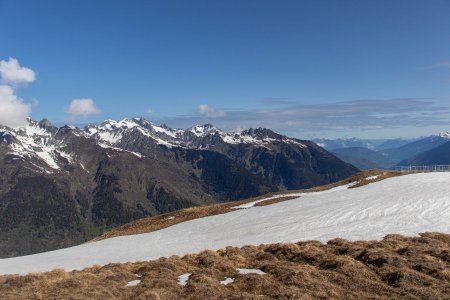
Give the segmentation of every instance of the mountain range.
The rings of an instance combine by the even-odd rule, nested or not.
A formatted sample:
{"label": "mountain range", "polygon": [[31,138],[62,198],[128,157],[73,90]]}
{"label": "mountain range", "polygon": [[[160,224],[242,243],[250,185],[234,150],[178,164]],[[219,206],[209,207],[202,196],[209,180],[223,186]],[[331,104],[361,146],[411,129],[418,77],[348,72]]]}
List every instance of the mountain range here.
{"label": "mountain range", "polygon": [[268,129],[258,128],[235,133],[224,132],[210,124],[184,129],[173,129],[163,125],[159,126],[141,118],[119,120],[107,120],[97,125],[88,125],[83,128],[72,126],[55,127],[46,119],[39,122],[28,120],[27,126],[20,128],[0,127],[0,253],[0,257],[23,255],[60,248],[81,243],[113,227],[140,218],[200,205],[241,199],[282,190],[307,188],[341,180],[357,172],[357,168],[341,160],[313,142],[286,137]]}
{"label": "mountain range", "polygon": [[443,149],[447,149],[443,146],[450,141],[450,132],[442,132],[436,135],[414,139],[369,140],[357,139],[358,138],[332,140],[318,139],[314,141],[321,145],[344,161],[352,164],[361,169],[372,169],[376,168],[387,169],[395,168],[400,166],[411,165],[448,164],[448,153]]}
{"label": "mountain range", "polygon": [[450,141],[449,141],[430,150],[426,151],[414,156],[411,158],[400,162],[399,165],[403,166],[414,165],[418,166],[423,165],[450,165]]}
{"label": "mountain range", "polygon": [[396,162],[385,155],[377,151],[362,147],[350,147],[348,148],[343,148],[331,150],[331,152],[342,160],[351,164],[357,167],[362,170],[379,169],[388,169],[396,164]]}

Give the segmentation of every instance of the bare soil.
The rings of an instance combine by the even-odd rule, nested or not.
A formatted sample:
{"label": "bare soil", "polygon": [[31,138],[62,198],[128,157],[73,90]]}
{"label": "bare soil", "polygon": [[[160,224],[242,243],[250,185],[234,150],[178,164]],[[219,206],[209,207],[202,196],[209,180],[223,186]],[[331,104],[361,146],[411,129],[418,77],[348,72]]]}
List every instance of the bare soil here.
{"label": "bare soil", "polygon": [[[61,270],[24,276],[0,276],[0,298],[5,299],[189,299],[450,299],[450,235],[439,233],[424,233],[417,237],[405,237],[398,235],[388,235],[381,241],[362,241],[352,242],[342,239],[334,239],[325,244],[315,241],[254,246],[247,246],[240,248],[230,247],[217,251],[207,251],[182,257],[175,256],[152,261],[91,267],[81,271],[66,272]],[[259,269],[266,273],[265,275],[250,274],[244,275],[238,273],[237,268]],[[192,273],[185,286],[178,285],[178,277],[186,273]],[[219,282],[227,277],[235,279],[233,283],[224,286]],[[126,287],[127,283],[136,279],[141,280],[138,285]]]}

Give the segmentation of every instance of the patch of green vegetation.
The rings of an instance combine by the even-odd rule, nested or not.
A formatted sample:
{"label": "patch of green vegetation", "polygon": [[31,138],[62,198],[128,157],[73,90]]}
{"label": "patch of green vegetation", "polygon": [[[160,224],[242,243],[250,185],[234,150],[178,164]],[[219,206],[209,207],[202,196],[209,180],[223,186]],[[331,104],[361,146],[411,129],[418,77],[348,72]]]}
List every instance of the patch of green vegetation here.
{"label": "patch of green vegetation", "polygon": [[114,227],[112,226],[108,226],[104,224],[100,225],[95,224],[91,222],[86,226],[86,228],[84,232],[84,239],[87,241],[99,236],[107,231],[111,230]]}
{"label": "patch of green vegetation", "polygon": [[201,169],[197,167],[192,165],[191,163],[187,162],[185,163],[183,163],[181,167],[185,171],[189,174],[194,176],[199,179],[200,179],[202,175],[202,171]]}

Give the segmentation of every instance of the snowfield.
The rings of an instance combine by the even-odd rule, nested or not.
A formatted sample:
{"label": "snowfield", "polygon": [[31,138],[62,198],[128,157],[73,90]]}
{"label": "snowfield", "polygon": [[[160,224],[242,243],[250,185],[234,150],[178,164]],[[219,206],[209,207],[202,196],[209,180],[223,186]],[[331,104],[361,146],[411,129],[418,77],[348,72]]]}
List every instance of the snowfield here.
{"label": "snowfield", "polygon": [[450,173],[429,173],[400,176],[388,179],[353,189],[343,188],[334,189],[327,192],[304,194],[295,199],[266,206],[237,209],[229,213],[188,221],[154,232],[136,235],[117,237],[59,250],[27,256],[5,259],[0,259],[0,274],[11,274],[48,271],[58,267],[67,270],[80,269],[97,264],[103,265],[112,262],[124,262],[156,259],[165,256],[193,253],[208,249],[214,250],[230,246],[257,245],[263,243],[285,242],[303,240],[318,240],[324,242],[337,237],[353,240],[381,239],[385,234],[394,233],[406,235],[415,235],[420,232],[433,231],[450,233]]}

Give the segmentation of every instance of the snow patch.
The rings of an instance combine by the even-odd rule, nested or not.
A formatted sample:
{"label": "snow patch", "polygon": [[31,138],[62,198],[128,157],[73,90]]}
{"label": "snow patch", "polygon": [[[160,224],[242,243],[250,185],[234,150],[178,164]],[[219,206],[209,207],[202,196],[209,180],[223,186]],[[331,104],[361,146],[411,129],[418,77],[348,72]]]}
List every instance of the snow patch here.
{"label": "snow patch", "polygon": [[217,132],[222,133],[224,133],[218,129],[214,126],[210,124],[206,124],[204,125],[196,125],[187,130],[194,134],[195,136],[200,137],[204,137],[209,134],[213,134]]}
{"label": "snow patch", "polygon": [[113,145],[119,142],[122,138],[122,134],[119,132],[101,131],[102,132],[97,132],[98,135],[100,140],[102,143],[106,143],[110,145]]}
{"label": "snow patch", "polygon": [[140,285],[141,280],[137,279],[138,280],[133,280],[128,282],[126,285],[126,287],[133,287],[138,285],[139,283]]}
{"label": "snow patch", "polygon": [[220,284],[223,285],[227,285],[235,282],[233,281],[236,279],[232,278],[226,277],[221,281],[220,280]]}
{"label": "snow patch", "polygon": [[72,164],[74,161],[73,157],[69,154],[61,150],[56,150],[57,153],[62,157],[66,159],[69,163],[70,164]]}
{"label": "snow patch", "polygon": [[250,274],[265,275],[266,273],[259,269],[246,269],[238,268],[237,270],[239,274],[243,275]]}
{"label": "snow patch", "polygon": [[303,195],[314,195],[327,193],[331,193],[333,192],[347,189],[352,186],[356,184],[357,183],[352,183],[348,184],[332,188],[327,190],[315,192],[303,193],[291,193],[275,195],[270,197],[257,200],[239,205],[237,206],[231,207],[231,209],[246,209],[254,207],[256,204],[262,202],[275,199],[286,197],[300,197]]}
{"label": "snow patch", "polygon": [[85,170],[89,172],[85,167],[83,164],[84,163],[79,162],[79,163],[83,170]]}
{"label": "snow patch", "polygon": [[307,146],[300,142],[292,139],[284,139],[283,141],[287,143],[293,144],[298,146],[302,148],[307,148]]}
{"label": "snow patch", "polygon": [[159,126],[153,125],[152,126],[152,127],[155,132],[162,133],[173,138],[176,138],[176,132],[174,132],[169,129],[164,128]]}
{"label": "snow patch", "polygon": [[178,278],[178,284],[184,286],[188,283],[187,282],[192,274],[193,273],[187,273],[180,275]]}
{"label": "snow patch", "polygon": [[[137,152],[135,152],[127,150],[120,148],[115,147],[107,145],[108,144],[99,143],[99,146],[106,149],[112,149],[121,152],[127,152],[132,154],[140,158],[144,157],[143,156],[143,155]],[[108,157],[110,157],[109,154]]]}
{"label": "snow patch", "polygon": [[450,139],[450,131],[444,131],[446,132],[442,132],[438,135],[441,137],[445,138]]}

